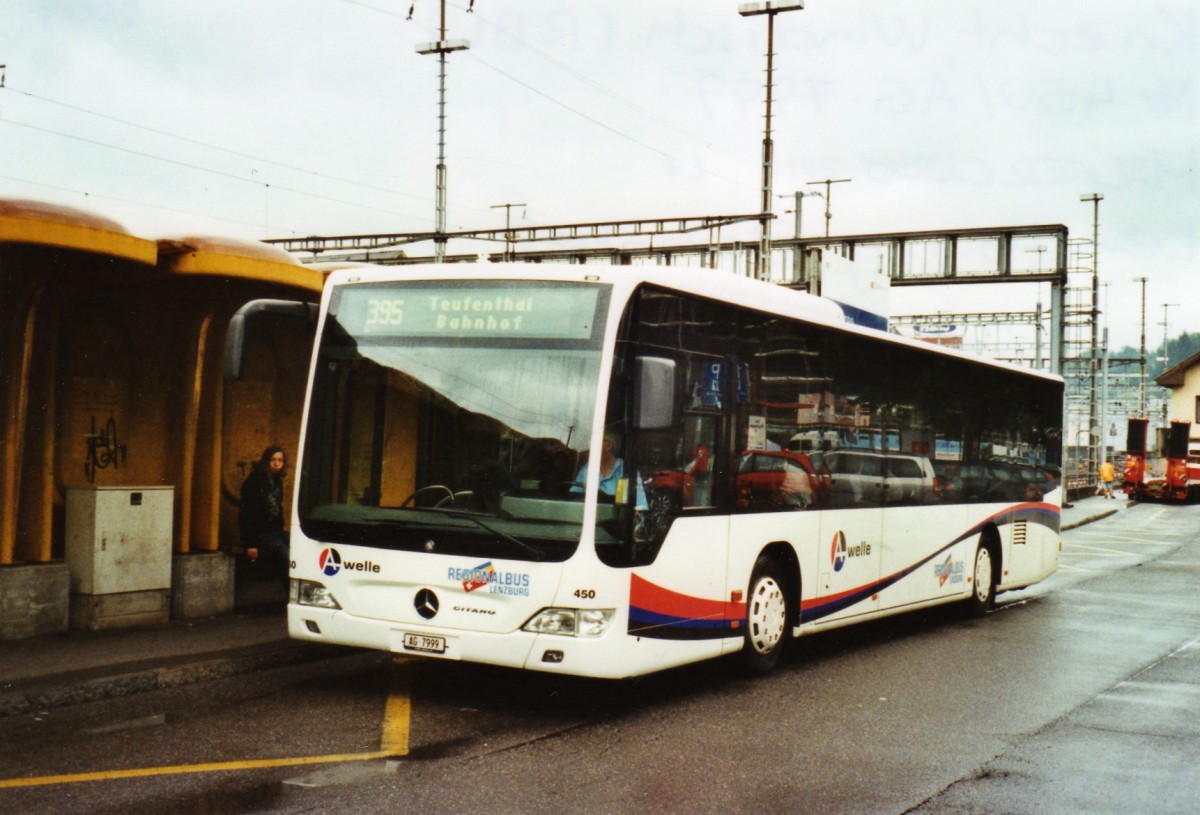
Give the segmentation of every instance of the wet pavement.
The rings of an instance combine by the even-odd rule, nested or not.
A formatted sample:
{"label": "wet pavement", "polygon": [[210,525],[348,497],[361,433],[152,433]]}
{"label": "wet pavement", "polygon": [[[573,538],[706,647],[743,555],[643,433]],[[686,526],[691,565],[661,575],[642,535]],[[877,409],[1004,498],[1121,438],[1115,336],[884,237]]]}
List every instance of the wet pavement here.
{"label": "wet pavement", "polygon": [[[1113,790],[1119,789],[1123,812],[1192,813],[1196,786],[1178,782],[1196,771],[1196,749],[1200,739],[1200,630],[1196,630],[1172,652],[1017,741],[974,774],[957,781],[910,812],[923,813],[1104,812]],[[150,628],[68,633],[0,643],[0,733],[6,716],[38,715],[53,708],[174,687],[304,662],[336,659],[362,653],[358,650],[294,642],[287,638],[283,587],[277,582],[245,581],[238,586],[238,607],[235,614]],[[1088,497],[1062,509],[1063,531],[1109,519],[1130,509],[1127,501]],[[1195,554],[1185,547],[1171,562],[1147,564],[1149,568],[1178,569],[1200,566]],[[1078,585],[1061,591],[1092,591]],[[1141,612],[1128,608],[1130,620]],[[1138,602],[1153,603],[1149,595]]]}

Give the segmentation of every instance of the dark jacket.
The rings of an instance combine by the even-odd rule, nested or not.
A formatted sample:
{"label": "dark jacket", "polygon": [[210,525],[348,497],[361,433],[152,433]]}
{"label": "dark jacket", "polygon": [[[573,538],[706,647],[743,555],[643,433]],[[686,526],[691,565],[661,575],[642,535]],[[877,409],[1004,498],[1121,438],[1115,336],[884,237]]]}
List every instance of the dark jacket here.
{"label": "dark jacket", "polygon": [[282,480],[273,476],[259,468],[255,468],[253,472],[247,477],[241,489],[241,507],[239,515],[239,529],[243,541],[252,542],[259,540],[263,535],[282,535],[284,527],[283,520],[283,487]]}

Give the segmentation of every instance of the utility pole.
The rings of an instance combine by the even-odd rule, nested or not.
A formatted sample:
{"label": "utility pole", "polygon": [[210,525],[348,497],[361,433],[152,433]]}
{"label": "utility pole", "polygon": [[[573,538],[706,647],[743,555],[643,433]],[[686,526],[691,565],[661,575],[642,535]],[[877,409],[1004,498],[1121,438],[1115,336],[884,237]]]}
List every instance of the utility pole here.
{"label": "utility pole", "polygon": [[[1034,367],[1040,370],[1041,366],[1043,332],[1042,319],[1041,287],[1038,283],[1038,300],[1035,313],[1035,334]],[[1048,249],[1044,246],[1039,245],[1032,249],[1027,249],[1026,252],[1031,253],[1037,252],[1038,257],[1037,273],[1041,275],[1043,256]]]}
{"label": "utility pole", "polygon": [[1107,410],[1109,394],[1108,389],[1109,356],[1108,337],[1108,329],[1106,325],[1103,330],[1101,391],[1100,400],[1100,415],[1099,424],[1101,431],[1101,446],[1099,461],[1103,462],[1108,459],[1109,441],[1108,415]]}
{"label": "utility pole", "polygon": [[[794,210],[785,210],[785,213],[794,212],[794,239],[800,239],[802,230],[802,201],[804,197],[822,197],[820,192],[811,192],[795,191],[794,196]],[[801,283],[802,273],[802,262],[803,258],[801,247],[796,245],[793,257],[793,283]],[[777,195],[780,199],[791,197],[787,195]]]}
{"label": "utility pole", "polygon": [[1091,345],[1089,362],[1090,374],[1089,409],[1089,476],[1094,482],[1098,466],[1095,455],[1097,438],[1097,378],[1099,362],[1099,334],[1098,329],[1099,297],[1098,266],[1098,213],[1099,203],[1104,196],[1098,193],[1080,195],[1080,201],[1089,201],[1093,203],[1093,252],[1091,322]]}
{"label": "utility pole", "polygon": [[829,179],[818,181],[814,181],[806,182],[810,185],[825,185],[826,190],[824,196],[826,205],[825,208],[825,237],[829,237],[830,233],[831,207],[831,185],[837,183],[847,183],[853,179],[846,178],[844,179]]}
{"label": "utility pole", "polygon": [[760,2],[743,3],[739,5],[739,14],[744,17],[766,15],[768,23],[764,138],[762,148],[761,226],[757,275],[760,280],[770,280],[771,221],[774,217],[772,211],[772,169],[773,163],[772,120],[773,68],[774,44],[774,18],[780,12],[804,9],[803,0],[764,0]]}
{"label": "utility pole", "polygon": [[1141,312],[1139,358],[1140,373],[1139,386],[1139,406],[1138,417],[1145,418],[1147,407],[1146,403],[1147,373],[1146,340],[1146,285],[1148,278],[1144,276],[1133,280],[1141,283]]}
{"label": "utility pole", "polygon": [[821,193],[817,192],[811,192],[797,191],[790,195],[782,194],[776,197],[783,199],[791,197],[794,198],[794,210],[785,210],[785,213],[794,213],[794,236],[797,240],[801,237],[802,225],[802,199],[805,197],[823,197]]}
{"label": "utility pole", "polygon": [[1042,270],[1042,256],[1047,250],[1045,246],[1038,246],[1032,249],[1027,249],[1026,252],[1031,253],[1038,253],[1038,261],[1037,272],[1040,274]]}
{"label": "utility pole", "polygon": [[466,39],[446,40],[446,0],[441,0],[439,41],[421,44],[416,47],[417,54],[437,53],[439,57],[438,148],[438,161],[436,170],[435,223],[435,262],[444,262],[447,238],[444,237],[446,229],[447,179],[445,160],[446,100],[446,57],[449,52],[469,49],[469,43]]}
{"label": "utility pole", "polygon": [[504,203],[490,206],[492,209],[503,208],[506,210],[505,243],[505,249],[503,257],[505,262],[511,260],[515,249],[515,245],[510,250],[510,245],[515,244],[511,228],[510,216],[512,207],[519,206],[523,207],[527,205],[523,203]]}
{"label": "utility pole", "polygon": [[[1164,339],[1163,342],[1163,354],[1162,359],[1164,371],[1169,369],[1170,365],[1169,360],[1169,343],[1168,310],[1171,307],[1176,307],[1180,304],[1172,303],[1163,303],[1164,318],[1162,322]],[[1169,427],[1170,397],[1165,397],[1163,403],[1163,428]]]}
{"label": "utility pole", "polygon": [[1168,319],[1168,309],[1171,307],[1177,307],[1181,304],[1171,303],[1163,303],[1164,318],[1161,324],[1164,330],[1163,353],[1162,359],[1164,370],[1169,369],[1169,342]]}

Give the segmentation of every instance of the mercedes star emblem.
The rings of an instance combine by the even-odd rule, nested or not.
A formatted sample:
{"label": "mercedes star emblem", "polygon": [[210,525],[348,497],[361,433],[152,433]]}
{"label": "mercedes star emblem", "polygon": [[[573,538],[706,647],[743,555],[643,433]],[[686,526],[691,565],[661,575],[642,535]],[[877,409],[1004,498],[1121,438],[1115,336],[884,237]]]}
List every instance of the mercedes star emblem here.
{"label": "mercedes star emblem", "polygon": [[431,619],[438,613],[439,607],[439,602],[437,597],[431,589],[422,589],[417,592],[414,601],[414,606],[418,614],[425,619]]}

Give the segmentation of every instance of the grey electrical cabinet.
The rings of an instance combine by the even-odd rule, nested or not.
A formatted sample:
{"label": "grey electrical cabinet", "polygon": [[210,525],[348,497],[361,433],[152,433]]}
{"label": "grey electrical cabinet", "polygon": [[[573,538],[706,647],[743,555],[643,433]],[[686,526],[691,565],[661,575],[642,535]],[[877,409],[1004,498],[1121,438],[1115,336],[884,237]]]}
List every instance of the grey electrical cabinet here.
{"label": "grey electrical cabinet", "polygon": [[160,486],[124,487],[69,488],[66,495],[65,552],[71,587],[70,615],[72,628],[89,630],[164,623],[169,619],[172,566],[173,488]]}

